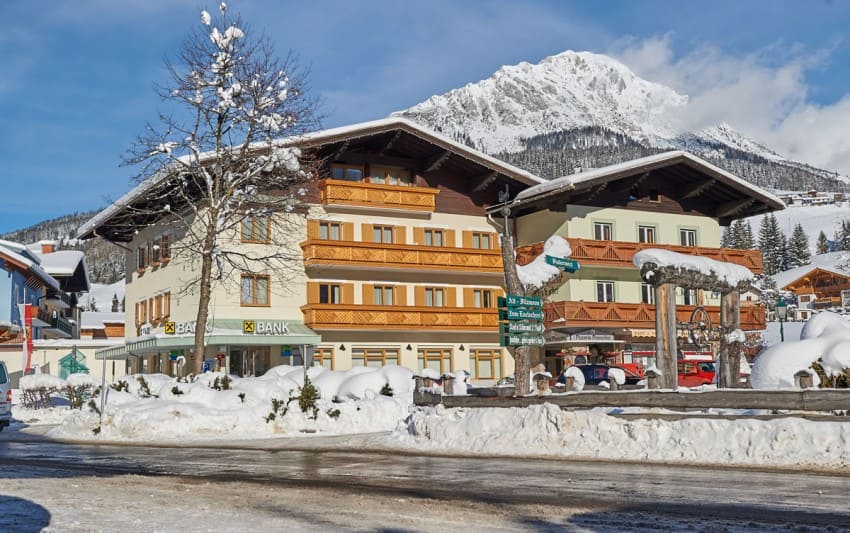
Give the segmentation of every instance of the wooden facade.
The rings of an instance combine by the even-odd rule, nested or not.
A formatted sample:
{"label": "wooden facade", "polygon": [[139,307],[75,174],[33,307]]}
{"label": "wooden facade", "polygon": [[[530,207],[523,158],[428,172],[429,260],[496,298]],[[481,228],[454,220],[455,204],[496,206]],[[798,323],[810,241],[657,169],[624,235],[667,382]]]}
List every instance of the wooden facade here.
{"label": "wooden facade", "polygon": [[804,294],[814,294],[818,297],[816,303],[822,301],[827,302],[832,301],[840,303],[841,291],[850,290],[850,276],[841,274],[831,271],[818,268],[815,268],[803,276],[789,283],[781,288],[792,292],[797,295]]}
{"label": "wooden facade", "polygon": [[485,332],[497,332],[499,323],[497,309],[457,307],[387,306],[340,304],[308,304],[302,308],[307,326],[317,330],[368,330],[381,329],[419,331],[423,329]]}

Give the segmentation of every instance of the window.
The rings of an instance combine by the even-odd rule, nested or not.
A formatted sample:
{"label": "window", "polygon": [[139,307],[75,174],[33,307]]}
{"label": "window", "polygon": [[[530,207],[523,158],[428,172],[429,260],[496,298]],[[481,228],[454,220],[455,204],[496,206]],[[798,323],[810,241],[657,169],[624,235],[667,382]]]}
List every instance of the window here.
{"label": "window", "polygon": [[596,281],[597,297],[597,302],[614,302],[614,281]]}
{"label": "window", "polygon": [[158,266],[160,263],[160,249],[159,240],[157,239],[154,243],[151,249],[151,266]]}
{"label": "window", "polygon": [[337,304],[341,303],[341,286],[337,284],[319,284],[319,303],[326,304]]}
{"label": "window", "polygon": [[171,238],[169,234],[164,234],[157,240],[157,244],[159,244],[159,252],[160,260],[164,262],[171,258],[171,253],[170,242]]}
{"label": "window", "polygon": [[697,245],[697,235],[696,230],[690,229],[680,229],[680,244],[683,246],[689,246],[693,247]]}
{"label": "window", "polygon": [[377,243],[392,244],[393,242],[393,226],[373,226],[373,242]]}
{"label": "window", "polygon": [[340,223],[334,222],[319,222],[319,238],[323,240],[341,240],[341,227]]}
{"label": "window", "polygon": [[473,289],[473,299],[472,306],[479,308],[489,308],[493,307],[494,298],[493,297],[493,291],[486,289]]}
{"label": "window", "polygon": [[137,253],[137,270],[143,270],[148,266],[147,259],[147,246],[139,246]]}
{"label": "window", "polygon": [[696,289],[684,290],[684,288],[682,292],[683,294],[683,305],[698,305],[698,294]]}
{"label": "window", "polygon": [[642,282],[641,287],[641,302],[645,304],[655,304],[654,296],[654,288],[650,285]]}
{"label": "window", "polygon": [[381,166],[372,166],[370,174],[370,182],[378,184],[395,185],[409,186],[413,184],[410,170],[400,168]]}
{"label": "window", "polygon": [[363,366],[379,368],[386,365],[397,365],[399,362],[399,349],[370,348],[352,348],[352,366]]}
{"label": "window", "polygon": [[472,232],[472,247],[478,249],[492,249],[492,245],[493,239],[492,234],[486,233]]}
{"label": "window", "polygon": [[652,226],[638,226],[638,241],[641,243],[656,243],[656,228]]}
{"label": "window", "polygon": [[612,234],[613,224],[609,223],[599,222],[594,222],[594,239],[599,240],[612,240]]}
{"label": "window", "polygon": [[425,288],[425,306],[436,307],[443,307],[445,304],[445,289],[439,288]]}
{"label": "window", "polygon": [[393,286],[374,286],[373,291],[374,305],[393,305],[394,301],[393,294]]}
{"label": "window", "polygon": [[498,379],[502,377],[502,354],[501,350],[491,349],[470,349],[470,367],[472,370],[472,375],[473,379]]}
{"label": "window", "polygon": [[445,239],[444,238],[444,231],[436,229],[425,229],[424,232],[425,245],[428,246],[438,246],[436,247],[444,246]]}
{"label": "window", "polygon": [[661,201],[661,197],[660,193],[658,189],[650,189],[649,194],[649,201],[654,202],[660,203]]}
{"label": "window", "polygon": [[331,176],[333,179],[350,181],[362,181],[364,173],[362,167],[342,164],[333,164],[331,170]]}
{"label": "window", "polygon": [[265,306],[269,305],[269,289],[270,281],[269,276],[263,275],[257,275],[243,274],[241,280],[241,305],[246,306]]}
{"label": "window", "polygon": [[332,371],[334,367],[333,348],[329,347],[317,347],[314,352],[313,357],[313,363],[315,366],[319,366]]}
{"label": "window", "polygon": [[446,373],[455,371],[452,364],[452,350],[449,348],[420,348],[418,351],[418,367],[420,370],[428,368],[437,371],[442,375]]}
{"label": "window", "polygon": [[242,219],[241,226],[241,242],[266,243],[270,242],[270,219],[267,217],[259,217],[253,216]]}

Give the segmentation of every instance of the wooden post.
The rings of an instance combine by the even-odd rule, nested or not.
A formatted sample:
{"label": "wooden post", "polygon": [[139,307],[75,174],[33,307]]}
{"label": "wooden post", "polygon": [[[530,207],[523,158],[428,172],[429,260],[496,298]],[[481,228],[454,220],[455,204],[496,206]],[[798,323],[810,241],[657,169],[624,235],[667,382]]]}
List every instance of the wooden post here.
{"label": "wooden post", "polygon": [[659,387],[667,389],[675,389],[677,385],[677,367],[676,363],[677,349],[676,311],[675,292],[676,286],[672,283],[663,283],[655,286],[656,318],[656,367],[660,370]]}
{"label": "wooden post", "polygon": [[608,381],[610,386],[608,390],[614,391],[618,391],[619,389],[619,385],[614,377],[609,377]]}
{"label": "wooden post", "polygon": [[647,389],[660,389],[658,380],[659,374],[651,370],[645,373],[646,385]]}
{"label": "wooden post", "polygon": [[448,374],[442,375],[443,390],[444,395],[454,395],[454,384],[455,376]]}
{"label": "wooden post", "polygon": [[575,378],[571,376],[567,376],[566,379],[566,392],[570,392],[574,390],[575,382]]}
{"label": "wooden post", "polygon": [[726,337],[740,327],[740,298],[737,289],[727,293],[725,291],[721,296],[721,306],[720,329],[721,335],[718,356],[719,370],[718,387],[723,388],[735,388],[739,386],[740,363],[739,342],[735,341],[730,342]]}
{"label": "wooden post", "polygon": [[809,388],[813,388],[813,376],[808,372],[804,370],[797,372],[794,376],[797,386],[803,389]]}

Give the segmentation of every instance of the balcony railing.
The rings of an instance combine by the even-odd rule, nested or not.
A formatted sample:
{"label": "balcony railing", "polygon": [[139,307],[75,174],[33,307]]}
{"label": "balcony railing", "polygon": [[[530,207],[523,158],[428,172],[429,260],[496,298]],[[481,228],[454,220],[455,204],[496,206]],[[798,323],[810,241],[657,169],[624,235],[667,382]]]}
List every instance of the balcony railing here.
{"label": "balcony railing", "polygon": [[394,330],[420,330],[424,328],[433,330],[482,331],[497,332],[499,322],[497,309],[436,307],[392,306],[334,304],[309,304],[302,307],[307,327],[319,330],[331,329],[364,330],[389,329]]}
{"label": "balcony railing", "polygon": [[339,180],[327,179],[320,182],[320,200],[322,204],[335,204],[382,208],[399,209],[411,211],[433,212],[435,208],[435,198],[440,189],[421,187],[376,184]]}
{"label": "balcony railing", "polygon": [[[698,247],[618,241],[610,241],[574,238],[568,238],[572,252],[571,258],[577,260],[581,263],[598,266],[628,267],[635,268],[632,261],[635,253],[641,250],[651,248],[658,248],[685,254],[700,256],[741,265],[751,270],[755,274],[762,273],[762,258],[759,251],[722,248]],[[517,248],[517,260],[519,264],[527,264],[543,252],[543,243],[537,243],[533,245]]]}
{"label": "balcony railing", "polygon": [[821,298],[817,298],[812,305],[811,309],[819,310],[842,307],[842,299],[839,297],[825,297]]}
{"label": "balcony railing", "polygon": [[[73,336],[73,325],[65,318],[54,311],[52,312],[40,307],[37,312],[37,319],[41,324],[42,329],[51,330],[56,333],[61,333],[70,337]],[[33,325],[36,325],[35,320]]]}
{"label": "balcony railing", "polygon": [[[547,328],[569,327],[584,328],[610,328],[655,329],[655,305],[640,303],[561,301],[548,303],[544,308],[545,321]],[[740,327],[744,330],[761,330],[765,328],[765,312],[763,306],[753,305],[740,305]],[[676,305],[676,322],[688,322],[696,306]],[[709,314],[713,328],[720,325],[720,308],[716,306],[704,306]]]}
{"label": "balcony railing", "polygon": [[436,247],[416,245],[390,244],[311,239],[301,244],[305,266],[323,265],[366,266],[380,268],[399,268],[437,270],[484,272],[501,274],[503,270],[499,249],[472,249],[449,247]]}

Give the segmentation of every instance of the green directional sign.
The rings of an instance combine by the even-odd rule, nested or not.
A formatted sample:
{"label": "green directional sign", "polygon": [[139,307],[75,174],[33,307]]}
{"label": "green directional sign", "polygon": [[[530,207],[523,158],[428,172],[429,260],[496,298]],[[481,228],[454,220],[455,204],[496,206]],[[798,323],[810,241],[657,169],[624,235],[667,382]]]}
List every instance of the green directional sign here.
{"label": "green directional sign", "polygon": [[529,335],[509,334],[501,337],[501,346],[543,346],[545,343],[545,338],[541,335]]}
{"label": "green directional sign", "polygon": [[545,260],[547,264],[563,269],[571,273],[573,273],[580,269],[580,264],[575,260],[546,255]]}
{"label": "green directional sign", "polygon": [[512,321],[508,322],[504,322],[500,323],[500,335],[513,334],[525,334],[530,333],[539,334],[545,332],[545,327],[543,323],[530,321]]}
{"label": "green directional sign", "polygon": [[543,307],[543,299],[539,297],[508,294],[506,297],[499,297],[497,301],[499,307]]}
{"label": "green directional sign", "polygon": [[544,314],[541,309],[507,308],[509,309],[499,309],[499,320],[544,320]]}

